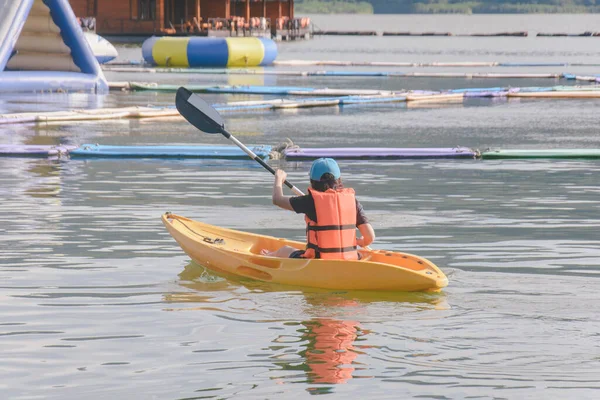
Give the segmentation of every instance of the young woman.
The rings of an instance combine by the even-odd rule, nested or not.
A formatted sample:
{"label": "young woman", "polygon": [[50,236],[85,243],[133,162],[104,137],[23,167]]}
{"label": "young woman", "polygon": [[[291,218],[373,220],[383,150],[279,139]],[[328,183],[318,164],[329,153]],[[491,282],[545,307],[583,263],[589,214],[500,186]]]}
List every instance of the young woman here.
{"label": "young woman", "polygon": [[[363,211],[363,207],[355,198],[353,189],[343,187],[340,170],[336,161],[330,158],[321,158],[314,161],[309,172],[310,182],[309,194],[303,196],[289,197],[284,195],[282,185],[288,175],[282,170],[276,171],[272,197],[273,203],[281,208],[305,214],[305,220],[307,224],[307,248],[303,250],[298,250],[289,246],[285,246],[271,253],[265,252],[264,255],[287,258],[313,258],[351,260],[359,259],[357,246],[366,247],[374,241],[375,237],[374,231]],[[356,239],[356,227],[362,235]]]}

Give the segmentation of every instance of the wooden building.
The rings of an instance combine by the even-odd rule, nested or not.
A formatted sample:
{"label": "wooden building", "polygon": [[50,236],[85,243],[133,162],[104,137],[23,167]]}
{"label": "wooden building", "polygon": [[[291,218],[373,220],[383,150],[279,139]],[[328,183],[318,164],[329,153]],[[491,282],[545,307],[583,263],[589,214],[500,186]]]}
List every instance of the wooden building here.
{"label": "wooden building", "polygon": [[[294,0],[69,0],[76,16],[82,18],[94,16],[96,32],[101,35],[124,35],[185,34],[208,35],[208,31],[212,29],[229,30],[233,32],[232,26],[244,28],[244,35],[246,35],[246,28],[260,21],[263,28],[267,25],[274,35],[278,25],[294,19]],[[230,21],[237,21],[233,25]]]}

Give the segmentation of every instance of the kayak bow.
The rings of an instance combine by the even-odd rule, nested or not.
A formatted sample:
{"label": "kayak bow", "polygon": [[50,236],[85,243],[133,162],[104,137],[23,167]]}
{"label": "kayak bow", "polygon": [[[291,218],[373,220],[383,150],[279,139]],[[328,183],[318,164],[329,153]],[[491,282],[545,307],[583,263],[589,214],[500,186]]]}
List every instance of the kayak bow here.
{"label": "kayak bow", "polygon": [[285,245],[300,249],[305,248],[305,243],[218,227],[166,212],[161,218],[169,232],[190,258],[199,264],[213,271],[263,281],[289,285],[344,290],[413,291],[438,290],[448,285],[448,279],[440,269],[427,259],[412,254],[380,250],[359,249],[362,259],[358,261],[280,258],[261,255],[261,250],[273,251]]}

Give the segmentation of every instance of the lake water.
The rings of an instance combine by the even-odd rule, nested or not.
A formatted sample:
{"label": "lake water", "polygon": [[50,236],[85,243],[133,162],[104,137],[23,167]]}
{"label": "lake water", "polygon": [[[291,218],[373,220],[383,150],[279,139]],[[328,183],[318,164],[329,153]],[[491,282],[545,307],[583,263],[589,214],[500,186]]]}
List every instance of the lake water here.
{"label": "lake water", "polygon": [[[478,160],[340,161],[345,184],[355,188],[378,235],[373,247],[415,253],[433,260],[448,276],[451,284],[439,294],[336,292],[221,279],[191,262],[161,225],[160,214],[169,211],[216,225],[302,240],[303,218],[270,205],[272,176],[253,162],[214,160],[64,160],[0,158],[0,352],[0,392],[5,399],[89,399],[304,398],[317,394],[332,398],[425,398],[596,399],[600,389],[600,319],[595,311],[600,299],[600,201],[600,162],[593,160]],[[289,137],[300,146],[396,147],[551,148],[599,148],[600,100],[525,100],[471,99],[459,104],[408,108],[406,104],[293,110],[225,115],[226,127],[246,144],[277,144]],[[280,59],[316,60],[600,62],[600,38],[320,37],[310,41],[280,44]],[[228,144],[223,137],[199,132],[181,119],[164,120],[127,120],[0,127],[0,143],[57,144]],[[546,79],[478,80],[448,79],[293,77],[106,73],[109,80],[161,81],[176,84],[257,84],[323,87],[439,89],[500,86],[549,86],[565,82]],[[555,30],[590,31],[590,16],[426,16],[312,16],[321,29],[342,29],[339,20],[365,28],[375,22],[383,28],[397,23],[407,30],[457,31],[473,20],[472,31]],[[34,111],[138,105],[174,105],[174,94],[112,92],[105,96],[72,95],[0,96],[0,112]],[[289,180],[305,190],[310,162],[270,162],[289,171]],[[262,96],[206,95],[210,103],[258,98]],[[139,48],[119,47],[123,59],[140,59]],[[549,68],[522,67],[521,72],[571,72]],[[598,73],[600,67],[577,67],[582,73]],[[452,71],[492,71],[488,68],[460,68]]]}

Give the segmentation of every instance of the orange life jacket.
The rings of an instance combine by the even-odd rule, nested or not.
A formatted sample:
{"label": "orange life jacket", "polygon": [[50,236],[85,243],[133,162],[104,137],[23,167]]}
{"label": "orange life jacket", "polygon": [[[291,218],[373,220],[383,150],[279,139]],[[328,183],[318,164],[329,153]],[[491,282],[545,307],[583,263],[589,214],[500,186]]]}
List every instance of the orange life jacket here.
{"label": "orange life jacket", "polygon": [[313,258],[345,260],[358,260],[356,240],[356,203],[354,190],[349,188],[338,190],[329,189],[325,192],[321,192],[308,188],[314,200],[318,223],[305,216],[307,227],[307,249],[304,254],[303,258]]}

